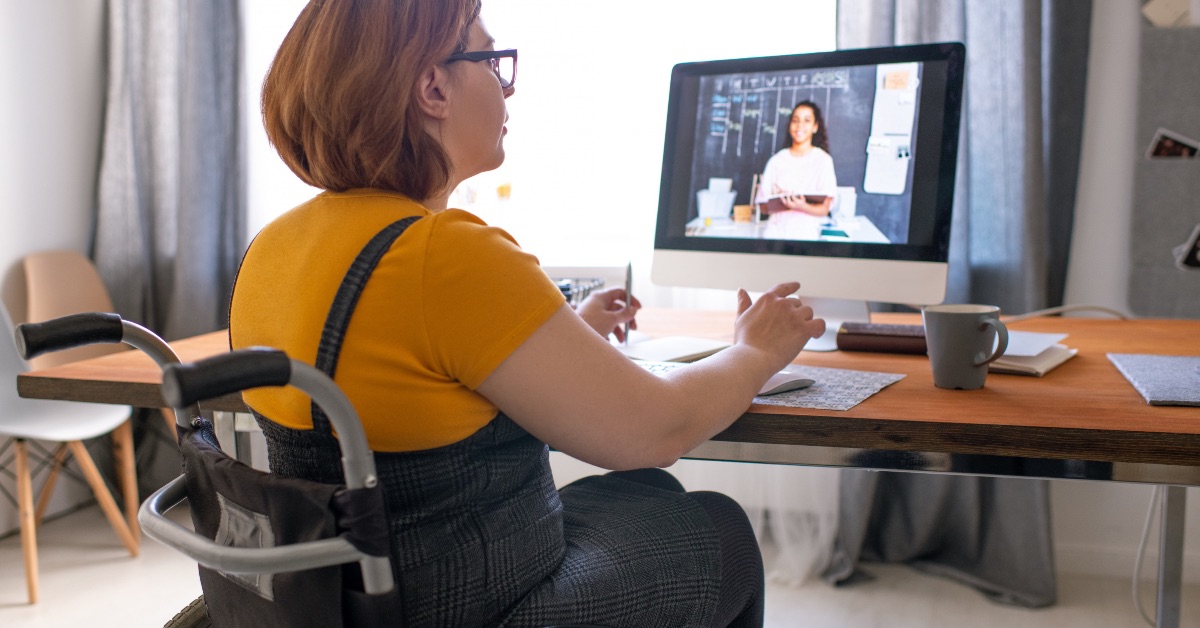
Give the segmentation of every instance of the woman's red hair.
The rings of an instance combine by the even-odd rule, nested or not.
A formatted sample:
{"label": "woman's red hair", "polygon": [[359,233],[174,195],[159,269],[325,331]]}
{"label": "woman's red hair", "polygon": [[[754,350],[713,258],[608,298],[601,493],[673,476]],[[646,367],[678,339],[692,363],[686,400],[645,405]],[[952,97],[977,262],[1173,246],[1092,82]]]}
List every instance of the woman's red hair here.
{"label": "woman's red hair", "polygon": [[413,100],[419,75],[455,52],[464,50],[469,27],[479,16],[480,0],[312,0],[304,9],[285,38],[265,78],[262,93],[262,115],[268,137],[288,167],[309,185],[333,191],[361,188],[383,188],[422,200],[442,191],[449,181],[450,161],[440,144],[424,130],[423,116]]}

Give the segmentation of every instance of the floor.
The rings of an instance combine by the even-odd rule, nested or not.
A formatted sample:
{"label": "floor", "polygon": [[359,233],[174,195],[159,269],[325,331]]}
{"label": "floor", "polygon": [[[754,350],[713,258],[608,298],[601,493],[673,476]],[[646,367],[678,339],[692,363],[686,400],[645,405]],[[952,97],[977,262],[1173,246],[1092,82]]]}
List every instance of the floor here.
{"label": "floor", "polygon": [[[186,558],[149,539],[144,539],[140,558],[132,559],[124,551],[96,507],[89,507],[46,524],[40,532],[41,602],[34,607],[26,604],[19,536],[0,539],[0,626],[39,628],[78,626],[113,627],[160,626],[200,593],[194,567]],[[1008,628],[1131,627],[1143,625],[1134,608],[1128,580],[1060,575],[1058,604],[1048,609],[1028,610],[995,605],[970,588],[899,566],[868,566],[876,580],[838,590],[816,582],[800,587],[771,584],[767,593],[767,626],[772,628],[815,627],[852,628],[886,626],[890,628],[941,626],[958,626]],[[1184,593],[1183,626],[1200,626],[1200,585],[1189,585]],[[1153,609],[1152,590],[1144,590],[1149,610]]]}

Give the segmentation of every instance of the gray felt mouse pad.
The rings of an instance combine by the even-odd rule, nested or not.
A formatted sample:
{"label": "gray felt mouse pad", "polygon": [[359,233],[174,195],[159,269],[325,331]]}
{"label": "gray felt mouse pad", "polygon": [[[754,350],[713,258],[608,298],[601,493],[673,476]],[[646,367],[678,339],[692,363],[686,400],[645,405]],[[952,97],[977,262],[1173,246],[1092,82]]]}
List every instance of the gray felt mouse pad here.
{"label": "gray felt mouse pad", "polygon": [[1145,399],[1151,405],[1200,406],[1200,356],[1175,356],[1108,353],[1107,357]]}

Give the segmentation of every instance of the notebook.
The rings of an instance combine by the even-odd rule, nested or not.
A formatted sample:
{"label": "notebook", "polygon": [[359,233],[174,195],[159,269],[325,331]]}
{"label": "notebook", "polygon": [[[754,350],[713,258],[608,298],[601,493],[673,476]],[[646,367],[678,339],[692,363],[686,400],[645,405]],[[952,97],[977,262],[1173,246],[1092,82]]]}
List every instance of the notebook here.
{"label": "notebook", "polygon": [[[785,384],[790,385],[782,391],[788,392],[809,387],[814,383],[812,379],[802,377],[789,368],[785,368],[770,377],[759,390],[759,395],[769,394],[772,389]],[[681,362],[668,362],[650,361],[634,359],[634,363],[657,375],[662,375],[670,371],[685,365]]]}
{"label": "notebook", "polygon": [[617,348],[628,357],[636,359],[660,362],[691,362],[709,356],[731,345],[726,342],[704,338],[685,336],[674,336],[640,339],[636,335],[630,345],[617,344]]}
{"label": "notebook", "polygon": [[1077,354],[1078,350],[1056,342],[1035,355],[1010,355],[1006,354],[996,360],[989,365],[989,372],[1028,375],[1040,377]]}

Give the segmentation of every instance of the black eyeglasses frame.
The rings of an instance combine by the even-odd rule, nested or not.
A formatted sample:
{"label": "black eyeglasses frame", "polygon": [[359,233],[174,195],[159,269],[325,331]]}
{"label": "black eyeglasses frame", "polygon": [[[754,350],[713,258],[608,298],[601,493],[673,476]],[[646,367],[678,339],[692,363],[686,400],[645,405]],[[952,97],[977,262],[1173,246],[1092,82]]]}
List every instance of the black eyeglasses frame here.
{"label": "black eyeglasses frame", "polygon": [[[449,63],[457,61],[468,61],[472,62],[485,61],[491,61],[492,69],[500,83],[502,88],[507,89],[514,86],[517,72],[517,49],[510,49],[487,51],[476,51],[455,53],[446,58],[444,63]],[[500,74],[497,61],[502,58],[513,58],[513,77],[506,83]]]}

